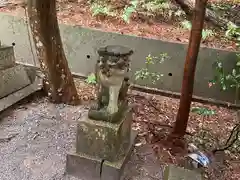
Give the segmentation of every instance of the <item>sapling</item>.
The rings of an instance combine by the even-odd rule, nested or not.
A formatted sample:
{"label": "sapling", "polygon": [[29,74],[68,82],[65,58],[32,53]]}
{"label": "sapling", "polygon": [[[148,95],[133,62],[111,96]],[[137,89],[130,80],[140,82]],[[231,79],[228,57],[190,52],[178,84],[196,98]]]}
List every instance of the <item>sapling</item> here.
{"label": "sapling", "polygon": [[161,53],[160,56],[157,57],[150,54],[146,57],[145,62],[145,67],[135,72],[135,80],[139,80],[139,79],[143,80],[148,79],[150,80],[152,84],[156,84],[156,82],[160,80],[163,75],[162,73],[156,72],[151,72],[150,69],[152,65],[153,67],[157,63],[161,64],[162,63],[167,59],[169,59],[169,56],[165,53]]}

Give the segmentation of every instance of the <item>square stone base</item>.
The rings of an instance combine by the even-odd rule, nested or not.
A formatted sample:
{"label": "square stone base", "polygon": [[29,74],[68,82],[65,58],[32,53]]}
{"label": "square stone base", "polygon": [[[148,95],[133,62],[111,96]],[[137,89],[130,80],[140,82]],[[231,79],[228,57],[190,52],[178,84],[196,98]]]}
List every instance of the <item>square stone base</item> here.
{"label": "square stone base", "polygon": [[86,154],[92,157],[103,159],[108,161],[113,162],[117,161],[121,159],[125,156],[127,148],[129,147],[130,142],[130,138],[132,119],[132,115],[131,108],[127,108],[123,113],[122,117],[121,117],[119,122],[113,123],[108,122],[104,121],[97,121],[89,118],[87,112],[83,117],[78,120],[77,132],[76,143],[76,153],[81,154]]}
{"label": "square stone base", "polygon": [[114,162],[104,161],[103,159],[91,157],[85,154],[77,153],[74,150],[73,153],[69,153],[67,156],[66,167],[66,173],[73,176],[78,177],[82,180],[120,180],[126,163],[129,159],[134,146],[135,141],[137,134],[138,133],[132,130],[131,133],[131,138],[129,146],[127,149],[125,156],[121,160]]}
{"label": "square stone base", "polygon": [[186,180],[203,180],[203,178],[201,174],[192,170],[190,170],[180,167],[173,165],[169,165],[165,168],[164,172],[164,176],[163,180],[181,180],[179,179]]}

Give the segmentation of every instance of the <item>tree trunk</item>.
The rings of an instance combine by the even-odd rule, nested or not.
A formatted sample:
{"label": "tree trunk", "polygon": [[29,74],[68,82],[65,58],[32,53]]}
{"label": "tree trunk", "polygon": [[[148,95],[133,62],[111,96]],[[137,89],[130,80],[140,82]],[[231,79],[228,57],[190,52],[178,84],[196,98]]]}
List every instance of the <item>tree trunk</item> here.
{"label": "tree trunk", "polygon": [[[228,26],[227,26],[230,21],[226,19],[221,17],[213,11],[207,8],[206,7],[206,11],[205,18],[206,20],[211,22],[216,26],[225,30],[227,30]],[[175,0],[177,4],[179,4],[183,10],[184,10],[186,14],[191,15],[193,14],[194,6],[194,4],[195,0]]]}
{"label": "tree trunk", "polygon": [[79,102],[79,98],[76,89],[68,64],[67,60],[65,56],[62,44],[57,18],[56,11],[56,0],[28,0],[28,13],[30,25],[36,49],[37,54],[40,64],[42,70],[44,74],[44,84],[46,88],[48,95],[53,102],[57,103],[76,104]]}
{"label": "tree trunk", "polygon": [[191,32],[188,50],[185,62],[184,73],[183,77],[181,95],[179,108],[174,128],[172,135],[182,138],[185,134],[187,127],[188,120],[191,104],[194,84],[194,80],[195,72],[197,61],[198,54],[201,41],[203,25],[204,23],[205,12],[206,8],[207,0],[196,0],[195,6],[195,10],[193,13],[192,27]]}

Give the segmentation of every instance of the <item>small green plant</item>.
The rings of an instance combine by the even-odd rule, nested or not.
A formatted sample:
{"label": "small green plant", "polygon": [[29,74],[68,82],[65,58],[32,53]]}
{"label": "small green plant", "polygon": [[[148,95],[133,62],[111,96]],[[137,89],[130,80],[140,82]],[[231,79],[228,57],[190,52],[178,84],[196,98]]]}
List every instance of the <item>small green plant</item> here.
{"label": "small green plant", "polygon": [[178,10],[174,12],[174,15],[177,17],[181,17],[179,16],[185,15],[185,12],[182,10]]}
{"label": "small green plant", "polygon": [[214,115],[215,113],[216,112],[207,108],[199,107],[193,107],[191,110],[191,112],[196,113],[200,115]]}
{"label": "small green plant", "polygon": [[115,16],[115,13],[111,11],[111,7],[109,6],[104,5],[96,3],[92,3],[94,4],[91,4],[91,11],[93,16],[101,15],[114,16]]}
{"label": "small green plant", "polygon": [[[238,52],[237,55],[237,60],[234,67],[233,68],[230,72],[225,70],[222,61],[218,60],[214,63],[214,66],[215,72],[213,80],[209,81],[209,87],[210,87],[216,84],[220,85],[221,89],[221,90],[225,91],[231,89],[235,89],[236,97],[235,96],[236,100],[235,102],[236,104],[239,99],[240,78],[240,55]],[[240,48],[240,27],[237,26],[231,23],[228,24],[228,29],[225,34],[227,38],[234,40],[238,49]]]}
{"label": "small green plant", "polygon": [[191,30],[192,26],[191,22],[187,20],[185,20],[181,22],[181,25],[184,29]]}
{"label": "small green plant", "polygon": [[214,32],[212,30],[208,29],[203,29],[202,32],[202,39],[205,40],[210,37],[214,36]]}
{"label": "small green plant", "polygon": [[163,74],[154,72],[150,72],[149,69],[151,65],[155,65],[156,63],[160,63],[160,64],[164,62],[165,60],[169,58],[169,56],[165,53],[163,53],[158,57],[153,56],[150,54],[146,57],[145,62],[146,67],[141,69],[140,70],[135,72],[135,80],[141,79],[142,80],[147,79],[151,80],[152,84],[153,84],[157,83],[155,82],[161,79],[162,76],[163,78]]}
{"label": "small green plant", "polygon": [[[202,32],[202,39],[203,41],[210,37],[214,36],[214,32],[212,30],[208,29],[203,29]],[[185,20],[181,22],[181,25],[184,29],[191,30],[192,26],[191,22],[187,20]]]}
{"label": "small green plant", "polygon": [[[157,14],[161,14],[163,17],[168,18],[173,16],[171,15],[175,15],[175,13],[172,9],[171,11],[171,3],[169,1],[165,0],[155,0],[149,1],[143,0],[141,4],[141,6],[144,10],[144,11],[140,13],[150,16],[155,16]],[[178,11],[180,12],[176,12],[176,16],[180,14],[182,12]]]}
{"label": "small green plant", "polygon": [[211,9],[215,11],[224,10],[226,11],[227,10],[231,9],[232,5],[225,3],[220,3],[222,4],[218,3],[211,3],[210,6]]}
{"label": "small green plant", "polygon": [[87,79],[85,81],[89,84],[96,84],[97,82],[96,81],[96,77],[94,73],[90,73],[92,74],[88,75]]}
{"label": "small green plant", "polygon": [[215,74],[214,79],[210,81],[210,85],[208,86],[216,85],[214,84],[219,84],[221,88],[223,91],[227,90],[231,88],[239,88],[240,86],[240,58],[238,58],[235,66],[230,73],[224,71],[223,63],[219,60],[214,64],[215,70]]}
{"label": "small green plant", "polygon": [[225,34],[225,35],[227,38],[235,40],[237,48],[240,48],[240,27],[230,22],[228,24],[228,29]]}
{"label": "small green plant", "polygon": [[133,0],[129,3],[132,4],[128,7],[125,7],[123,12],[122,19],[127,23],[131,22],[130,21],[130,18],[133,12],[136,12],[137,7],[138,3],[138,0]]}
{"label": "small green plant", "polygon": [[147,11],[153,12],[162,11],[168,9],[170,9],[170,5],[169,2],[168,2],[165,0],[152,0],[154,1],[150,1],[148,2],[143,4],[142,7],[147,9]]}

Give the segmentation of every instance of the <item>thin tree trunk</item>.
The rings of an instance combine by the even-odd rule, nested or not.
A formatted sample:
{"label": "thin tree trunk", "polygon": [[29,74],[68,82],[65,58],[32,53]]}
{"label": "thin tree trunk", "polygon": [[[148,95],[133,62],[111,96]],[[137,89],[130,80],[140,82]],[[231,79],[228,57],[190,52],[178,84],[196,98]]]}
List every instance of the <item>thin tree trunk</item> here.
{"label": "thin tree trunk", "polygon": [[183,77],[181,95],[179,108],[175,124],[174,129],[172,134],[180,138],[184,136],[187,128],[188,119],[191,105],[193,91],[195,71],[196,67],[198,54],[201,41],[203,25],[204,25],[204,20],[207,1],[208,0],[196,0],[195,6],[195,10],[193,14],[192,26],[189,45],[187,54],[185,62],[184,73]]}
{"label": "thin tree trunk", "polygon": [[69,69],[67,60],[65,56],[62,44],[57,18],[56,11],[56,0],[28,0],[28,13],[30,25],[37,53],[41,68],[45,76],[44,78],[45,86],[47,92],[51,100],[56,103],[76,104],[80,101],[74,83],[73,78]]}
{"label": "thin tree trunk", "polygon": [[[211,22],[216,26],[225,30],[227,30],[228,26],[228,23],[232,21],[230,21],[220,16],[213,11],[207,8],[206,9],[205,18],[206,20]],[[179,4],[181,7],[186,13],[186,14],[191,15],[193,14],[194,6],[194,4],[195,0],[175,0],[177,4]]]}

